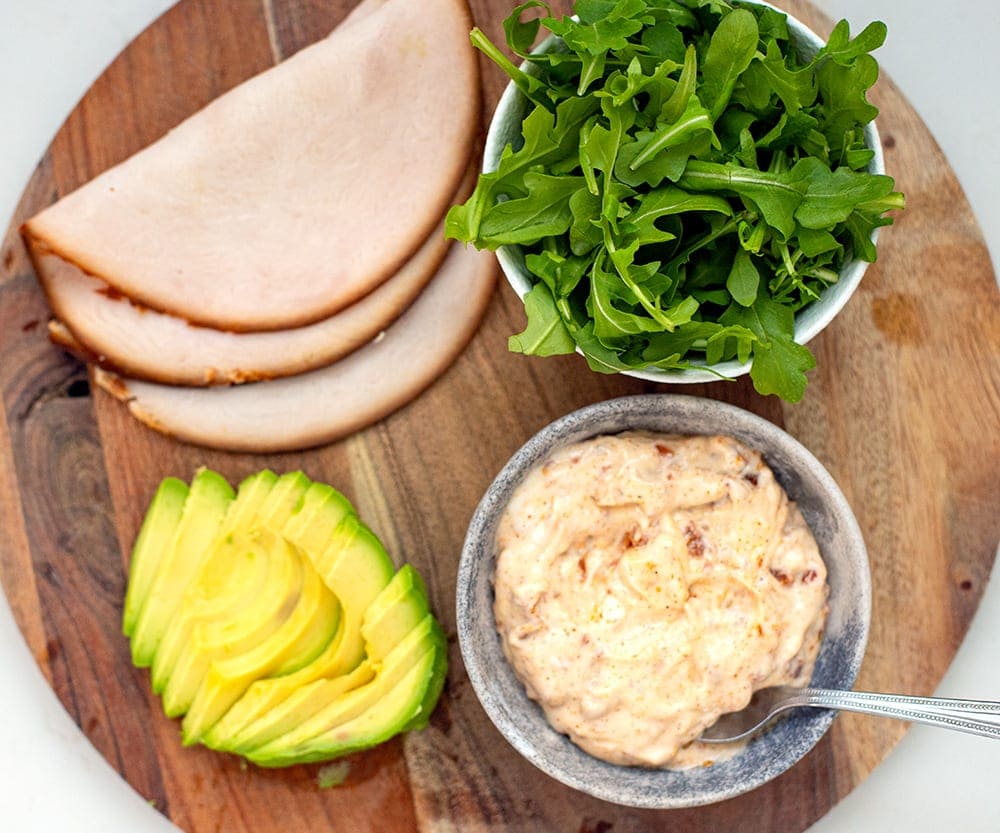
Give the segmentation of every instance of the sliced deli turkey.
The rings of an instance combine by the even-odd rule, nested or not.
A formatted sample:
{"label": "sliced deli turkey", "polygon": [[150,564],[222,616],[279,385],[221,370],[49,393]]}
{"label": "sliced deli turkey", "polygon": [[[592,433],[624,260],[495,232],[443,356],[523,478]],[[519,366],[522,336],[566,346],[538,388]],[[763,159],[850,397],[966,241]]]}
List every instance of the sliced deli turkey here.
{"label": "sliced deli turkey", "polygon": [[28,220],[23,230],[34,250],[64,259],[138,303],[198,324],[235,332],[296,328],[333,315],[382,284],[416,251],[442,216],[464,171],[478,126],[479,88],[477,65],[468,36],[471,23],[464,0],[368,0],[362,9],[326,38],[224,94],[153,144]]}
{"label": "sliced deli turkey", "polygon": [[438,274],[411,307],[375,341],[328,367],[276,380],[228,387],[177,387],[127,379],[98,368],[93,373],[98,384],[126,403],[134,416],[151,427],[191,443],[230,450],[264,452],[295,450],[330,442],[369,425],[408,403],[444,373],[472,337],[487,307],[495,283],[496,261],[492,254],[452,245]]}
{"label": "sliced deli turkey", "polygon": [[[202,386],[256,381],[301,373],[330,364],[365,344],[390,324],[411,304],[439,267],[449,246],[440,223],[394,275],[354,304],[329,317],[302,327],[273,331],[236,333],[192,324],[177,316],[150,310],[113,291],[104,282],[88,276],[73,264],[47,252],[33,252],[40,282],[58,320],[49,325],[53,340],[87,360],[136,378],[176,385]],[[455,197],[460,200],[468,191],[473,179],[471,170]]]}

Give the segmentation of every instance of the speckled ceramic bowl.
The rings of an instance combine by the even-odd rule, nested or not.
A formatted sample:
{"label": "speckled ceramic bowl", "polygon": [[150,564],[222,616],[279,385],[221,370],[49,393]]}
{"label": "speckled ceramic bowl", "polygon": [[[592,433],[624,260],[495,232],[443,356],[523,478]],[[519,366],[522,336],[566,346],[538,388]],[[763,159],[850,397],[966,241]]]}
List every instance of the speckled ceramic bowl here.
{"label": "speckled ceramic bowl", "polygon": [[[801,310],[795,317],[795,341],[805,345],[826,327],[846,304],[857,288],[868,266],[866,261],[856,259],[844,264],[837,282],[827,287],[818,299]],[[511,82],[502,95],[490,124],[484,148],[483,171],[495,171],[505,147],[510,144],[516,147],[522,143],[521,123],[529,111],[529,100]],[[651,367],[640,370],[623,371],[623,374],[650,381],[668,383],[696,383],[718,381],[720,376],[734,378],[748,374],[751,364],[732,360],[712,365],[712,372],[695,368],[668,370]],[[507,281],[522,300],[535,281],[526,268],[521,246],[500,246],[496,255]],[[791,42],[803,57],[811,57],[825,44],[822,38],[794,17],[787,15]],[[875,154],[867,169],[874,174],[885,174],[881,141],[874,122],[864,128],[866,144]],[[551,35],[536,48],[537,53],[554,49],[559,41]],[[742,1],[778,8],[760,0]],[[521,65],[526,72],[534,72],[528,63]],[[874,243],[879,235],[877,228],[871,238]]]}
{"label": "speckled ceramic bowl", "polygon": [[471,520],[458,571],[457,590],[458,635],[466,670],[485,711],[507,740],[534,765],[559,781],[604,800],[633,807],[672,808],[695,806],[732,798],[777,777],[804,756],[823,737],[834,717],[833,711],[798,709],[756,738],[732,760],[685,772],[618,766],[593,758],[549,726],[538,704],[531,701],[504,656],[494,621],[492,579],[495,565],[497,523],[513,491],[531,469],[557,448],[600,434],[640,429],[679,434],[726,434],[760,451],[791,498],[796,501],[818,542],[829,572],[830,611],[812,683],[829,688],[852,688],[861,663],[867,639],[870,614],[870,576],[864,541],[850,508],[832,477],[801,444],[771,423],[745,410],[709,399],[672,395],[648,395],[615,399],[581,409],[554,422],[530,439],[510,460],[487,491]]}

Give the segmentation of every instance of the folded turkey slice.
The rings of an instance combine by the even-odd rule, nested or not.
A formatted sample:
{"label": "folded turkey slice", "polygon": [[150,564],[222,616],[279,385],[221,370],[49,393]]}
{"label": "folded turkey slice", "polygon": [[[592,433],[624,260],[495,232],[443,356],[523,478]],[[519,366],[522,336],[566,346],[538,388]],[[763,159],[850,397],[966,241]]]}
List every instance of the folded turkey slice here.
{"label": "folded turkey slice", "polygon": [[411,307],[377,340],[328,367],[281,379],[230,387],[198,388],[172,386],[132,380],[95,367],[94,374],[97,383],[127,404],[133,415],[149,426],[189,442],[222,449],[257,452],[285,451],[310,447],[337,439],[371,424],[413,400],[451,365],[474,333],[487,306],[495,281],[496,264],[493,254],[453,245],[437,275]]}
{"label": "folded turkey slice", "polygon": [[465,0],[387,0],[369,5],[325,39],[227,92],[150,146],[53,204],[24,224],[24,236],[143,305],[215,328],[242,331],[297,327],[328,317],[361,297],[392,275],[430,233],[455,191],[468,160],[478,124],[479,88],[477,64],[467,35],[471,24]]}
{"label": "folded turkey slice", "polygon": [[[365,344],[398,317],[428,283],[443,259],[448,245],[440,224],[411,258],[392,277],[346,309],[313,324],[287,330],[237,333],[190,324],[181,318],[146,308],[115,292],[104,282],[88,276],[72,263],[36,247],[31,251],[38,277],[58,321],[49,325],[53,341],[76,351],[81,358],[132,377],[174,385],[205,386],[271,379],[305,372],[329,364]],[[474,179],[471,170],[454,196],[460,202]]]}

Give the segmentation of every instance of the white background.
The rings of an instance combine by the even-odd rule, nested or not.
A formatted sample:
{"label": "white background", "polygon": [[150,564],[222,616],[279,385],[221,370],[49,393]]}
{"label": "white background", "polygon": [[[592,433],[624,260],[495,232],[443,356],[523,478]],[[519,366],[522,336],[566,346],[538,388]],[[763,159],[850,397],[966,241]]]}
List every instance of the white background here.
{"label": "white background", "polygon": [[[879,61],[922,115],[949,158],[969,196],[996,263],[1000,247],[1000,157],[996,143],[1000,133],[1000,107],[996,85],[1000,77],[1000,4],[978,0],[813,0],[833,18],[848,16],[856,31],[872,19],[881,18],[889,24],[889,42],[879,53]],[[0,598],[0,830],[12,833],[98,832],[103,833],[148,833],[175,829],[128,787],[92,749],[45,684],[14,623],[4,598]],[[0,113],[4,114],[0,146],[0,220],[9,216],[45,146],[91,82],[128,42],[170,4],[170,0],[0,0]],[[932,728],[914,727],[889,758],[862,785],[813,828],[813,833],[941,833],[997,833],[1000,829],[1000,743]],[[1000,668],[996,647],[1000,629],[1000,581],[992,581],[967,640],[938,692],[943,695],[1000,699]]]}

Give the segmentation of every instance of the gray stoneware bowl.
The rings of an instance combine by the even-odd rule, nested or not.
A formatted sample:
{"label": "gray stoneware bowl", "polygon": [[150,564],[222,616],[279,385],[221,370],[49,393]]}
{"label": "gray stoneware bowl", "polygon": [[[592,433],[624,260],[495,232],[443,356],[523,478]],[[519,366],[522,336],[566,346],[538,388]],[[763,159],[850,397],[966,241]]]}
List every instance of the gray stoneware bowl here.
{"label": "gray stoneware bowl", "polygon": [[497,523],[513,491],[534,466],[560,447],[597,435],[639,429],[678,434],[720,434],[732,436],[759,450],[792,500],[796,501],[816,538],[828,569],[830,611],[812,682],[816,686],[851,689],[864,655],[870,619],[870,575],[864,540],[847,501],[828,472],[801,444],[769,421],[734,406],[709,399],[675,395],[643,395],[610,400],[578,410],[543,428],[512,457],[486,492],[471,521],[460,561],[457,582],[457,632],[466,670],[485,711],[507,740],[529,761],[556,780],[604,800],[633,807],[676,808],[703,805],[737,796],[778,776],[802,758],[822,737],[835,717],[832,711],[800,708],[769,728],[730,761],[681,772],[614,765],[590,756],[549,726],[538,704],[529,699],[503,653],[494,620],[492,582],[495,564]]}
{"label": "gray stoneware bowl", "polygon": [[[818,299],[801,310],[795,317],[795,342],[806,344],[826,327],[846,304],[857,288],[868,266],[866,261],[856,259],[844,264],[837,282],[827,287]],[[484,149],[483,172],[490,172],[496,169],[504,149],[509,143],[518,148],[522,142],[521,123],[529,111],[529,100],[510,82],[499,102],[489,127]],[[664,383],[697,383],[718,381],[720,376],[735,378],[749,373],[751,364],[732,360],[713,365],[713,371],[694,369],[665,370],[653,367],[641,370],[623,371],[623,375]],[[523,252],[519,246],[501,246],[497,251],[498,260],[507,281],[522,300],[535,281],[526,268]],[[803,57],[812,57],[824,44],[824,40],[801,22],[771,4],[757,0],[742,1],[771,7],[786,14],[792,43]],[[885,174],[881,141],[874,121],[864,128],[866,144],[875,154],[867,170],[874,174]],[[534,50],[543,53],[557,47],[558,39],[551,35]],[[535,70],[526,62],[521,68],[529,73]],[[879,235],[877,228],[870,237],[874,243]]]}

